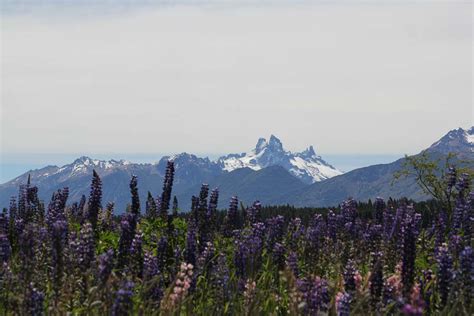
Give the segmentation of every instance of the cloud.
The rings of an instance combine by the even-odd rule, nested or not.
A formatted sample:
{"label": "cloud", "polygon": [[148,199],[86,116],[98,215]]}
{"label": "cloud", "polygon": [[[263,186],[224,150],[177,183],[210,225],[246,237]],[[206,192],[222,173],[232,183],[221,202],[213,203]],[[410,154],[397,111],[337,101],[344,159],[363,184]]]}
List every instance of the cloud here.
{"label": "cloud", "polygon": [[266,6],[175,6],[91,16],[75,15],[67,12],[51,14],[14,14],[3,17],[2,34],[2,152],[124,152],[221,152],[245,150],[252,146],[258,137],[275,133],[295,151],[313,143],[318,151],[336,153],[413,153],[427,146],[452,127],[472,125],[472,42],[470,4],[338,4]]}

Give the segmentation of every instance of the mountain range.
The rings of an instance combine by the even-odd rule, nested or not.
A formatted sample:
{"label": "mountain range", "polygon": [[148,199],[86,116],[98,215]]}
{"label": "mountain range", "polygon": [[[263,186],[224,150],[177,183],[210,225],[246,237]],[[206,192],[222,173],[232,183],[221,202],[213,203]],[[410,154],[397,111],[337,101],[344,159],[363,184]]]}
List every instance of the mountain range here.
{"label": "mountain range", "polygon": [[[156,163],[138,164],[123,160],[114,160],[104,161],[81,156],[72,163],[61,167],[50,166],[30,171],[6,183],[0,185],[0,206],[7,206],[11,196],[17,196],[19,184],[26,183],[29,174],[33,185],[38,185],[40,198],[47,201],[55,190],[67,186],[70,190],[70,201],[78,201],[83,194],[88,195],[92,171],[96,169],[103,182],[103,202],[112,201],[116,203],[118,213],[123,211],[130,200],[129,183],[131,175],[137,175],[138,179],[140,197],[144,200],[148,191],[156,196],[161,193],[161,188],[167,161],[172,158],[175,164],[175,176],[173,192],[178,198],[181,210],[185,211],[189,209],[191,196],[199,193],[200,184],[207,183],[211,188],[218,187],[220,192],[219,207],[225,209],[231,196],[237,195],[243,203],[248,204],[258,199],[265,204],[292,204],[298,206],[333,206],[350,196],[359,200],[365,200],[379,196],[397,198],[403,196],[419,200],[426,198],[412,177],[394,181],[394,173],[402,168],[404,157],[391,163],[370,166],[343,173],[325,161],[316,154],[312,145],[299,154],[284,150],[281,140],[272,135],[268,141],[263,138],[259,139],[254,149],[246,153],[226,155],[214,161],[186,153],[164,157]],[[474,127],[466,130],[460,128],[451,131],[424,151],[435,157],[442,157],[452,151],[474,168]]]}

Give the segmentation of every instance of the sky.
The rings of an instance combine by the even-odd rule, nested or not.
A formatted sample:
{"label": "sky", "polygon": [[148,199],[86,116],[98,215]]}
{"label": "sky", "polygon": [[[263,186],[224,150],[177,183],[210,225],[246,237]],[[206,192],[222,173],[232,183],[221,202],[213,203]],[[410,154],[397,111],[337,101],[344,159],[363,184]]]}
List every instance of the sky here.
{"label": "sky", "polygon": [[239,2],[171,1],[117,1],[123,5],[112,5],[110,1],[82,1],[80,6],[74,1],[34,2],[1,0],[3,5],[1,32],[1,156],[3,165],[25,160],[30,164],[46,162],[37,157],[61,157],[86,154],[101,156],[146,156],[184,151],[212,155],[250,150],[260,137],[278,136],[289,150],[299,151],[312,144],[319,155],[367,155],[384,156],[414,154],[427,147],[451,129],[472,126],[474,119],[472,93],[472,3],[468,1],[363,1],[249,1]]}

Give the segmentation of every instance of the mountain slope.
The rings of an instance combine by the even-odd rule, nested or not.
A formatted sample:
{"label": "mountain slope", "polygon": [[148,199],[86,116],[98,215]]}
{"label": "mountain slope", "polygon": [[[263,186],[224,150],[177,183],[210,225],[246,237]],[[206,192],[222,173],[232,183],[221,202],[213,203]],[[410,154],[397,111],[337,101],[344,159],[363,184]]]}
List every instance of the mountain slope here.
{"label": "mountain slope", "polygon": [[[248,205],[258,200],[265,204],[273,204],[281,195],[300,190],[308,186],[300,180],[291,175],[287,170],[280,166],[272,166],[259,170],[253,170],[249,168],[240,168],[212,179],[208,184],[210,189],[219,188],[219,208],[227,208],[229,201],[232,196],[237,196],[242,203]],[[199,194],[200,185],[197,185],[178,197],[186,210],[190,205],[190,196]]]}
{"label": "mountain slope", "polygon": [[[418,200],[422,200],[428,198],[417,184],[414,178],[410,177],[394,180],[394,174],[398,171],[402,169],[405,158],[402,158],[394,162],[387,164],[381,164],[357,169],[321,182],[315,183],[294,193],[282,196],[273,202],[277,204],[288,203],[298,206],[325,206],[336,205],[348,197],[352,197],[358,200],[364,200],[373,199],[379,196],[387,199],[390,197],[395,198],[406,197]],[[454,153],[458,155],[457,162],[474,169],[474,157],[472,137],[473,133],[473,128],[467,130],[459,129],[451,131],[424,151],[434,160],[440,159],[442,161],[448,153]]]}
{"label": "mountain slope", "polygon": [[371,166],[354,170],[342,175],[317,183],[311,185],[291,195],[285,195],[276,200],[276,204],[287,203],[297,206],[332,206],[337,205],[348,197],[352,197],[358,200],[364,200],[373,199],[376,197],[390,198],[409,197],[417,200],[421,200],[427,197],[420,189],[413,178],[410,178],[394,181],[394,173],[401,169],[404,159],[400,159],[392,163],[376,165]]}
{"label": "mountain slope", "polygon": [[328,163],[315,153],[313,146],[300,153],[294,153],[284,150],[282,142],[272,134],[269,141],[263,138],[259,139],[254,149],[248,153],[236,154],[232,154],[219,158],[217,162],[224,170],[230,171],[242,168],[249,168],[255,170],[259,170],[271,166],[281,166],[293,175],[308,184],[324,180],[343,173]]}

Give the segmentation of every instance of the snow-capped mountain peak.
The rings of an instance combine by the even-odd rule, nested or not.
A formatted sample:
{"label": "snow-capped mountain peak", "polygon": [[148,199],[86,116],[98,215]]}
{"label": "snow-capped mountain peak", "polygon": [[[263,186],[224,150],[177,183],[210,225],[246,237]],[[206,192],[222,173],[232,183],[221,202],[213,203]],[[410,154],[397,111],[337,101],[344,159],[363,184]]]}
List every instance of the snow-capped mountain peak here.
{"label": "snow-capped mountain peak", "polygon": [[469,129],[465,129],[461,128],[455,129],[450,131],[440,139],[428,148],[429,151],[435,151],[444,153],[455,152],[462,156],[464,154],[470,154],[474,153],[474,126]]}
{"label": "snow-capped mountain peak", "polygon": [[259,139],[254,149],[247,153],[237,154],[232,154],[219,158],[218,163],[223,170],[230,171],[241,168],[250,168],[254,170],[258,170],[275,165],[282,166],[292,174],[307,183],[311,183],[320,181],[343,173],[323,160],[318,154],[317,156],[312,145],[302,152],[298,153],[294,153],[285,150],[281,141],[276,136],[272,135],[268,141],[264,137]]}

